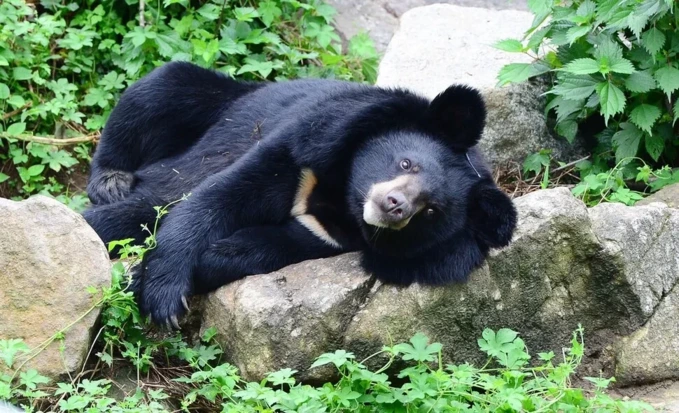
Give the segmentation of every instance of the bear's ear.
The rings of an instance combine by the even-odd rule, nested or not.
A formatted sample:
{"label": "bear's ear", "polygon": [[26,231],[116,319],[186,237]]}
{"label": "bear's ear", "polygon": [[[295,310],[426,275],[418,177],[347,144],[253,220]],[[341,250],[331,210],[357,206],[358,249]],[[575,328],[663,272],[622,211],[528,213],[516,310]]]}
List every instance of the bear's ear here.
{"label": "bear's ear", "polygon": [[478,90],[464,85],[453,85],[441,93],[432,100],[428,109],[428,119],[429,125],[435,133],[444,137],[449,145],[456,149],[465,150],[478,143],[485,125],[486,115],[485,103]]}
{"label": "bear's ear", "polygon": [[485,179],[476,183],[472,188],[470,192],[468,208],[468,218],[473,233],[476,238],[492,248],[498,248],[503,247],[509,244],[512,238],[517,222],[517,212],[512,202],[508,196],[499,190],[492,180]]}

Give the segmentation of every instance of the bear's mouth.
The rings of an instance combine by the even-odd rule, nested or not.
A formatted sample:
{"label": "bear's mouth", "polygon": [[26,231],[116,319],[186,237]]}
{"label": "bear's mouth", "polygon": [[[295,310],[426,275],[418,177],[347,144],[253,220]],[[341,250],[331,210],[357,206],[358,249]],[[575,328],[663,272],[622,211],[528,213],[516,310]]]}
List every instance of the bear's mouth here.
{"label": "bear's mouth", "polygon": [[400,175],[394,179],[372,185],[366,198],[363,208],[363,219],[366,224],[380,228],[386,228],[394,230],[400,230],[406,227],[414,216],[424,207],[423,203],[418,201],[421,186],[415,176],[411,175]]}

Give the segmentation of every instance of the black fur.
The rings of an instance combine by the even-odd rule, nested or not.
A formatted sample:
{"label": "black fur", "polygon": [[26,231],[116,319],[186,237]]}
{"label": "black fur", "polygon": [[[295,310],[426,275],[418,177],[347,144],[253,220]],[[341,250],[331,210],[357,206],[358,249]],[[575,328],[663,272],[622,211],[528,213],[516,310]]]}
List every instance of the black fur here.
{"label": "black fur", "polygon": [[[384,282],[437,284],[466,280],[470,272],[483,261],[490,248],[508,244],[516,223],[516,213],[509,199],[497,189],[475,146],[484,127],[485,107],[477,91],[454,85],[431,102],[410,92],[328,80],[299,80],[275,83],[243,83],[186,63],[169,63],[129,87],[111,115],[94,158],[88,191],[95,205],[83,215],[105,242],[125,238],[145,239],[142,224],[151,227],[156,216],[152,206],[162,206],[190,192],[188,199],[177,204],[161,222],[156,248],[148,252],[135,275],[135,289],[141,310],[159,324],[174,321],[184,313],[183,298],[207,292],[247,275],[270,272],[303,260],[332,256],[346,251],[363,250],[365,267]],[[416,174],[421,186],[417,201],[427,205],[428,214],[417,213],[406,227],[398,231],[370,226],[361,218],[366,192],[374,184],[406,174]],[[290,214],[303,169],[311,169],[319,181],[308,201],[307,213],[317,218],[339,245],[332,245],[317,237]],[[399,162],[406,157],[418,166],[410,171],[399,170]]]}

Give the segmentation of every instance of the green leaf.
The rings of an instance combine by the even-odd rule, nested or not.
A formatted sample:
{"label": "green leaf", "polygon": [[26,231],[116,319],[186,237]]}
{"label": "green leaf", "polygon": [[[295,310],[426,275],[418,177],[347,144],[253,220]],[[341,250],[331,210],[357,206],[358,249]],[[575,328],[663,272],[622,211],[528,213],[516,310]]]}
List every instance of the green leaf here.
{"label": "green leaf", "polygon": [[620,124],[621,129],[612,136],[612,141],[616,149],[615,151],[616,161],[619,162],[623,159],[633,157],[637,155],[640,142],[643,135],[643,132],[631,123],[625,122]]}
{"label": "green leaf", "polygon": [[18,122],[11,125],[7,128],[7,133],[12,136],[16,136],[20,135],[25,131],[26,127],[26,123],[22,122]]}
{"label": "green leaf", "polygon": [[570,45],[571,45],[580,38],[586,35],[591,31],[592,28],[589,24],[584,26],[575,26],[570,28],[566,33],[566,38]]}
{"label": "green leaf", "polygon": [[600,67],[599,63],[595,60],[590,58],[580,58],[572,61],[565,66],[563,70],[569,73],[580,75],[591,74],[599,72]]}
{"label": "green leaf", "polygon": [[402,343],[395,346],[398,351],[403,354],[403,360],[412,360],[420,362],[434,361],[442,347],[441,343],[436,343],[428,344],[429,339],[423,333],[419,332],[410,339],[410,343]]}
{"label": "green leaf", "polygon": [[512,53],[523,52],[524,49],[522,44],[520,41],[513,39],[505,39],[497,42],[492,46],[498,49]]}
{"label": "green leaf", "polygon": [[652,76],[649,71],[638,71],[631,74],[625,81],[625,87],[630,91],[636,93],[643,93],[647,92],[657,87],[656,82]]}
{"label": "green leaf", "polygon": [[545,73],[549,71],[549,67],[544,64],[539,62],[529,64],[525,63],[513,63],[503,66],[498,75],[498,84],[501,86],[510,83],[518,83],[523,82],[531,78]]}
{"label": "green leaf", "polygon": [[679,98],[675,103],[673,107],[673,125],[679,117]]}
{"label": "green leaf", "polygon": [[45,165],[34,165],[30,167],[29,167],[27,171],[29,176],[32,176],[30,177],[41,175],[45,168]]}
{"label": "green leaf", "polygon": [[651,134],[651,129],[654,124],[661,115],[661,110],[657,106],[653,105],[645,104],[641,104],[633,109],[630,114],[630,119],[632,123],[633,123],[641,129]]}
{"label": "green leaf", "polygon": [[523,164],[523,173],[526,174],[529,172],[533,172],[536,175],[540,173],[543,167],[549,165],[551,159],[548,151],[540,151],[527,156]]}
{"label": "green leaf", "polygon": [[556,125],[556,129],[558,134],[566,138],[569,143],[573,143],[577,133],[578,129],[578,125],[576,121],[572,120],[564,120]]}
{"label": "green leaf", "polygon": [[257,10],[252,7],[240,7],[234,9],[234,15],[238,21],[250,22],[256,18],[260,16]]}
{"label": "green leaf", "polygon": [[595,92],[595,87],[598,82],[593,78],[589,76],[583,77],[568,76],[560,80],[556,86],[549,92],[568,100],[580,100],[588,98],[591,94]]}
{"label": "green leaf", "polygon": [[32,74],[31,70],[28,69],[23,67],[16,67],[14,68],[13,69],[13,78],[20,81],[23,80],[27,80],[32,78]]}
{"label": "green leaf", "polygon": [[679,69],[672,66],[665,66],[655,71],[654,76],[660,89],[664,91],[668,96],[675,90],[679,87]]}
{"label": "green leaf", "polygon": [[649,17],[648,15],[634,13],[629,15],[626,22],[628,26],[635,36],[639,37],[641,32],[646,25],[648,21]]}
{"label": "green leaf", "polygon": [[9,176],[5,174],[0,172],[0,183],[7,181],[9,178]]}
{"label": "green leaf", "polygon": [[653,27],[642,34],[641,39],[642,45],[653,57],[664,46],[666,39],[664,33],[657,28]]}
{"label": "green leaf", "polygon": [[622,58],[610,64],[609,69],[612,72],[624,74],[631,74],[635,72],[635,69],[632,63],[626,59]]}
{"label": "green leaf", "polygon": [[12,368],[16,356],[20,353],[26,353],[30,352],[30,348],[20,339],[10,339],[6,340],[0,340],[0,357],[3,361],[7,367]]}
{"label": "green leaf", "polygon": [[657,162],[664,150],[665,146],[665,141],[660,134],[652,134],[644,136],[645,146],[646,152]]}
{"label": "green leaf", "polygon": [[221,8],[214,4],[208,3],[205,4],[197,10],[198,14],[205,18],[206,20],[213,21],[217,20],[219,17],[221,12]]}
{"label": "green leaf", "polygon": [[9,87],[5,84],[4,83],[0,83],[0,99],[7,99],[10,95],[10,91]]}
{"label": "green leaf", "polygon": [[604,117],[606,125],[608,125],[608,120],[613,116],[623,111],[626,103],[626,99],[623,92],[615,85],[609,82],[603,82],[597,85],[597,92],[600,99],[601,113]]}
{"label": "green leaf", "polygon": [[259,2],[257,10],[263,23],[268,27],[276,19],[282,15],[281,9],[277,6],[276,2],[270,0]]}

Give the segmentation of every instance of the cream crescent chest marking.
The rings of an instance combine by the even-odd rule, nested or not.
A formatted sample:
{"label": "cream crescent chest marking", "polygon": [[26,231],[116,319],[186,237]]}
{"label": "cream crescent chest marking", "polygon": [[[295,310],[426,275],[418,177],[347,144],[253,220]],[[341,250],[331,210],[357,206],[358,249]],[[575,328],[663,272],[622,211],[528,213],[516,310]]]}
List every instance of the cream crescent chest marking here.
{"label": "cream crescent chest marking", "polygon": [[316,236],[333,247],[340,248],[341,246],[327,231],[315,216],[307,213],[308,209],[308,201],[312,193],[318,182],[317,178],[311,169],[304,168],[301,173],[297,191],[291,211],[291,215],[306,228]]}

